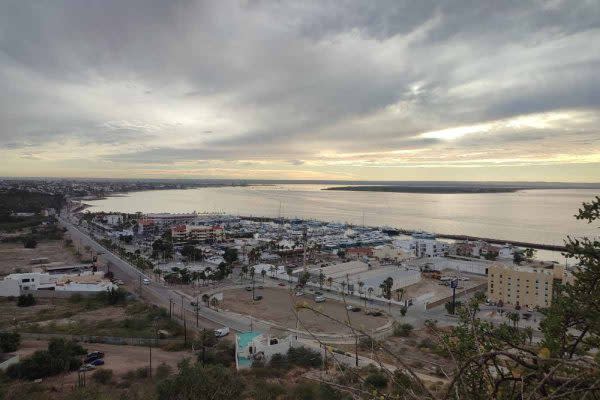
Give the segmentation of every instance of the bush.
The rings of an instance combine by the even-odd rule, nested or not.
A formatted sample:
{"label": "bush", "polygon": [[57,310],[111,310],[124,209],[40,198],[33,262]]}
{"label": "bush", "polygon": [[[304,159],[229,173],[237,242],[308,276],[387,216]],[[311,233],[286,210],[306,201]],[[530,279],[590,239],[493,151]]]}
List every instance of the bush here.
{"label": "bush", "polygon": [[172,372],[172,368],[168,365],[163,362],[156,369],[154,373],[154,377],[158,380],[162,380],[168,377]]}
{"label": "bush", "polygon": [[269,364],[270,369],[271,368],[278,369],[287,369],[289,368],[289,364],[287,356],[283,354],[277,353],[271,357]]}
{"label": "bush", "polygon": [[317,367],[321,366],[322,362],[321,356],[320,352],[303,347],[292,348],[288,349],[287,358],[290,364],[299,366],[308,367]]}
{"label": "bush", "polygon": [[92,380],[93,380],[98,383],[102,384],[106,384],[112,381],[113,373],[113,371],[109,369],[101,369],[94,371],[91,376]]}
{"label": "bush", "polygon": [[22,307],[27,307],[32,306],[36,304],[36,301],[34,297],[31,293],[24,295],[20,295],[17,300],[17,306]]}
{"label": "bush", "polygon": [[29,357],[16,364],[10,366],[7,370],[7,375],[14,379],[24,379],[33,380],[59,374],[63,372],[77,370],[81,365],[80,356],[85,355],[87,351],[77,343],[73,341],[67,341],[64,339],[53,339],[49,342],[47,350],[39,350],[35,352]]}
{"label": "bush", "polygon": [[374,339],[370,337],[362,337],[359,341],[359,347],[363,350],[368,350],[376,348],[378,348],[379,344],[378,344],[377,340]]}
{"label": "bush", "polygon": [[32,249],[37,247],[37,241],[34,239],[27,239],[24,243],[24,247],[27,248]]}
{"label": "bush", "polygon": [[13,352],[17,350],[20,344],[21,339],[19,333],[5,332],[0,332],[0,352],[7,353]]}
{"label": "bush", "polygon": [[199,364],[192,365],[187,361],[183,361],[180,365],[179,373],[160,382],[157,387],[157,396],[158,400],[182,399],[190,399],[195,398],[202,399],[223,400],[236,399],[241,398],[244,388],[244,384],[239,375],[230,369],[222,366],[207,366]]}
{"label": "bush", "polygon": [[74,303],[75,304],[79,303],[83,300],[83,296],[81,294],[77,293],[75,293],[70,296],[68,300],[70,303]]}
{"label": "bush", "polygon": [[281,385],[274,383],[270,383],[262,380],[255,383],[254,387],[251,392],[251,398],[255,400],[276,400],[281,396],[287,393],[286,389]]}
{"label": "bush", "polygon": [[387,387],[388,381],[388,376],[381,372],[373,372],[366,377],[364,381],[364,385],[378,389],[382,389],[386,387]]}
{"label": "bush", "polygon": [[399,324],[395,324],[394,326],[394,330],[393,332],[394,336],[407,337],[409,336],[414,328],[411,324],[407,323],[401,323]]}

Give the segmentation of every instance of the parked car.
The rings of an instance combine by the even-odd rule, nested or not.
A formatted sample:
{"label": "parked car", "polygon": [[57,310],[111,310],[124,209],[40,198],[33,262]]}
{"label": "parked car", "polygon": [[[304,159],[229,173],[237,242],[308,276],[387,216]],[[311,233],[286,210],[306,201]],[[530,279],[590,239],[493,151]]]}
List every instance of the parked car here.
{"label": "parked car", "polygon": [[218,337],[223,337],[228,335],[230,331],[229,327],[222,327],[224,328],[215,329],[214,332],[215,337],[220,338]]}
{"label": "parked car", "polygon": [[145,285],[149,285],[150,284],[150,280],[148,278],[144,278],[143,280],[143,284]]}
{"label": "parked car", "polygon": [[79,368],[79,371],[83,372],[90,371],[95,369],[95,366],[90,364],[85,364]]}
{"label": "parked car", "polygon": [[277,285],[280,286],[285,286],[287,285],[283,282],[281,282]]}
{"label": "parked car", "polygon": [[315,298],[315,302],[319,303],[324,302],[326,301],[325,297],[321,296],[316,296]]}
{"label": "parked car", "polygon": [[252,287],[248,286],[246,286],[245,289],[247,291],[252,291]]}
{"label": "parked car", "polygon": [[105,355],[106,354],[100,351],[95,351],[88,353],[86,357],[88,358],[92,357],[101,358],[103,358]]}
{"label": "parked car", "polygon": [[193,302],[190,302],[190,305],[194,307],[195,307],[199,304],[195,301],[191,301]]}
{"label": "parked car", "polygon": [[105,361],[102,359],[97,359],[93,361],[88,364],[95,366],[100,366],[105,364]]}
{"label": "parked car", "polygon": [[259,289],[264,289],[264,286],[263,285],[259,285],[258,288]]}
{"label": "parked car", "polygon": [[303,296],[304,294],[305,293],[301,291],[297,291],[295,294],[295,296]]}
{"label": "parked car", "polygon": [[360,307],[353,307],[351,311],[356,312],[358,312],[362,310],[362,308]]}
{"label": "parked car", "polygon": [[350,305],[348,305],[347,304],[346,309],[350,311],[353,310],[354,306]]}
{"label": "parked car", "polygon": [[263,296],[261,295],[257,295],[254,297],[254,301],[258,301],[262,300]]}

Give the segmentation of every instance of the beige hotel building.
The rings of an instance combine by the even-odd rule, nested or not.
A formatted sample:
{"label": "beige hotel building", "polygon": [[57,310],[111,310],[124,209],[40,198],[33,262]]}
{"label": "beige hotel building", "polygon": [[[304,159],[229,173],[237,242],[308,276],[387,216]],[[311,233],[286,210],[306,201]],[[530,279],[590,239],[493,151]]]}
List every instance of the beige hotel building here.
{"label": "beige hotel building", "polygon": [[495,303],[501,301],[505,304],[532,308],[537,307],[544,308],[549,306],[552,301],[554,287],[556,282],[565,283],[571,283],[573,279],[572,274],[565,270],[564,266],[553,263],[534,263],[522,266],[512,265],[498,263],[491,266],[488,270],[488,298]]}

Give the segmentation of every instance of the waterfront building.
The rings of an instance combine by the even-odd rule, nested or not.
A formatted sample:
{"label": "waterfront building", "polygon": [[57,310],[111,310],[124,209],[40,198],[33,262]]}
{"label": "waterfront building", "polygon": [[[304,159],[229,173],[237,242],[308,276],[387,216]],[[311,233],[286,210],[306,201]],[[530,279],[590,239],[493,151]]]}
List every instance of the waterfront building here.
{"label": "waterfront building", "polygon": [[538,307],[545,308],[551,304],[556,283],[572,283],[573,275],[562,266],[555,263],[546,263],[538,262],[521,266],[496,263],[488,268],[488,298],[495,303],[500,302],[514,306],[522,306],[530,308]]}

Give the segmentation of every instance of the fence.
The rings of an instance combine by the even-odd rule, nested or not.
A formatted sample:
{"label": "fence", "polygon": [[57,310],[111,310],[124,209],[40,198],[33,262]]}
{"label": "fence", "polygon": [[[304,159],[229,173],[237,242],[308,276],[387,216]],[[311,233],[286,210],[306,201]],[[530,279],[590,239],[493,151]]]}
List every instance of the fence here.
{"label": "fence", "polygon": [[99,343],[115,345],[124,345],[147,346],[151,344],[157,346],[171,344],[179,344],[185,341],[182,339],[165,339],[143,338],[120,337],[106,336],[82,335],[57,334],[39,333],[20,333],[21,337],[25,339],[36,340],[50,340],[56,338],[62,338],[70,340],[89,343]]}
{"label": "fence", "polygon": [[[480,291],[483,289],[485,291],[487,288],[487,283],[483,283],[478,285],[460,292],[457,292],[456,295],[457,298],[461,297],[465,295]],[[452,300],[452,295],[447,297],[443,298],[426,304],[426,309],[428,310],[444,304]]]}

